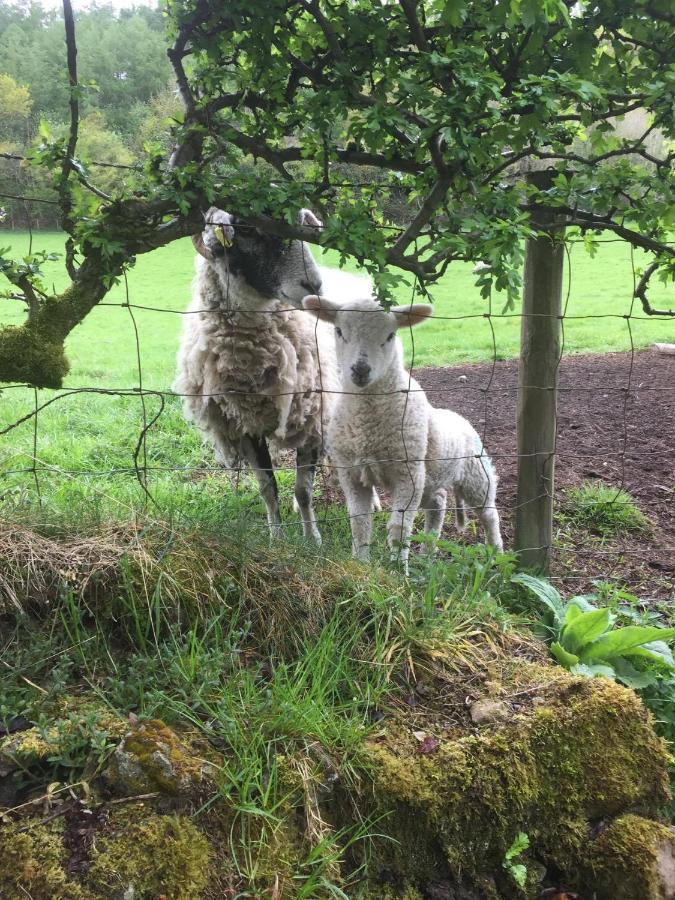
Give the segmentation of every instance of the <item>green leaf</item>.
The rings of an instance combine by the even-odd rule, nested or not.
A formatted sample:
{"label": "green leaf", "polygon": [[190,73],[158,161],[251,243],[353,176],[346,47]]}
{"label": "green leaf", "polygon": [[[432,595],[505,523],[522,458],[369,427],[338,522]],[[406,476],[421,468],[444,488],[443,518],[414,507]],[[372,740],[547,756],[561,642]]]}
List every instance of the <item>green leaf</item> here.
{"label": "green leaf", "polygon": [[579,657],[565,650],[560,643],[554,641],[551,645],[551,651],[553,655],[560,664],[566,668],[570,669],[580,662]]}
{"label": "green leaf", "polygon": [[659,676],[652,670],[641,671],[637,669],[625,658],[618,658],[613,662],[613,667],[616,673],[617,680],[634,690],[639,690],[652,685],[658,682]]}
{"label": "green leaf", "polygon": [[613,657],[626,655],[635,649],[651,642],[675,637],[675,628],[664,629],[653,626],[627,626],[604,635],[587,648],[582,655],[584,661],[596,659],[609,659]]}
{"label": "green leaf", "polygon": [[633,648],[625,653],[623,657],[642,657],[648,659],[650,664],[660,669],[664,669],[671,671],[675,669],[675,659],[669,645],[662,641],[652,641],[641,646]]}
{"label": "green leaf", "polygon": [[611,623],[611,612],[607,609],[598,609],[585,612],[580,611],[570,616],[570,611],[579,608],[571,605],[568,609],[565,619],[565,624],[561,632],[560,641],[570,653],[578,653],[587,645],[593,642],[607,631]]}
{"label": "green leaf", "polygon": [[508,866],[508,870],[515,882],[521,887],[525,887],[527,876],[527,868],[522,864]]}
{"label": "green leaf", "polygon": [[567,603],[567,607],[574,606],[583,611],[587,611],[597,609],[597,605],[592,602],[590,602],[596,599],[595,595],[591,594],[584,595],[578,595],[571,598]]}
{"label": "green leaf", "polygon": [[573,674],[591,678],[599,676],[603,676],[613,680],[617,674],[612,666],[599,664],[592,665],[581,663],[573,665],[570,670]]}
{"label": "green leaf", "polygon": [[529,836],[525,833],[521,831],[517,835],[509,849],[506,851],[505,858],[507,860],[511,860],[519,855],[530,846]]}
{"label": "green leaf", "polygon": [[565,609],[560,594],[550,583],[543,579],[524,573],[519,573],[511,577],[512,582],[523,586],[533,593],[550,609],[553,614],[555,623],[558,627],[562,626]]}

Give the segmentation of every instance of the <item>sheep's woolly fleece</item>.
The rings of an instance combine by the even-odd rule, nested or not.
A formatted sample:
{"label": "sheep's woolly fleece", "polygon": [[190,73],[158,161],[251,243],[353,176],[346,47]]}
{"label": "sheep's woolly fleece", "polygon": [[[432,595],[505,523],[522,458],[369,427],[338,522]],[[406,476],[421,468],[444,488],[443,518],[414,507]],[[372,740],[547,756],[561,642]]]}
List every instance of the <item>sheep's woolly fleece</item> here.
{"label": "sheep's woolly fleece", "polygon": [[193,299],[186,314],[174,390],[182,396],[186,418],[194,423],[213,444],[219,463],[230,466],[236,465],[238,443],[241,435],[268,436],[280,450],[301,446],[321,446],[323,430],[329,419],[338,385],[332,329],[302,310],[291,309],[273,300],[262,310],[223,310],[221,286],[213,269],[206,260],[198,258]]}

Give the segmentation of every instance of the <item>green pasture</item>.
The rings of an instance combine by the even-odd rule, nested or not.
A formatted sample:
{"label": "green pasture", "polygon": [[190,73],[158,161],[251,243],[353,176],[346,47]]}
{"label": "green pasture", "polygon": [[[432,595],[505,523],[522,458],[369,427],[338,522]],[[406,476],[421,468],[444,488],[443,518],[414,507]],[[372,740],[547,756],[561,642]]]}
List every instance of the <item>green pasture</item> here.
{"label": "green pasture", "polygon": [[[93,516],[126,515],[143,495],[134,476],[133,454],[144,419],[143,405],[138,395],[122,396],[78,393],[53,402],[41,412],[35,429],[32,418],[0,437],[0,492],[3,504],[22,505],[35,496],[35,478],[22,472],[38,461],[43,504]],[[101,304],[68,339],[68,355],[72,366],[65,388],[136,388],[142,376],[143,387],[168,392],[172,383],[182,310],[189,301],[194,252],[188,239],[140,257],[127,278],[130,303],[166,311],[121,308],[126,299],[124,282],[115,287]],[[653,341],[675,341],[675,323],[647,319],[634,307],[629,330],[624,315],[630,311],[633,280],[629,247],[619,243],[604,244],[592,260],[578,244],[571,249],[571,277],[565,326],[565,353],[600,353],[630,349],[647,346]],[[498,359],[517,356],[520,324],[517,311],[503,313],[504,297],[496,294],[490,304],[479,296],[470,264],[455,264],[433,290],[437,313],[440,318],[414,330],[415,365],[454,365],[491,359],[495,348]],[[166,509],[218,519],[223,513],[222,474],[209,472],[198,481],[182,468],[214,466],[209,451],[201,446],[198,434],[184,423],[177,400],[168,396],[163,414],[147,434],[147,455],[152,493]],[[0,394],[0,427],[6,426],[62,393],[9,387]],[[33,248],[62,252],[62,235],[38,232],[33,239]],[[1,300],[0,323],[22,322],[23,310],[18,302]],[[28,234],[3,232],[0,243],[19,253],[28,250]],[[46,281],[58,288],[66,284],[61,262],[46,266]],[[668,304],[666,288],[656,283],[650,296],[655,307]],[[145,397],[146,422],[159,411],[160,397]],[[134,327],[138,329],[142,374],[138,370]],[[410,302],[410,287],[400,288],[400,302]],[[322,261],[334,265],[337,257],[328,251]],[[642,254],[636,254],[636,265],[644,265]],[[410,359],[410,336],[405,336]],[[253,492],[247,502],[256,502]]]}

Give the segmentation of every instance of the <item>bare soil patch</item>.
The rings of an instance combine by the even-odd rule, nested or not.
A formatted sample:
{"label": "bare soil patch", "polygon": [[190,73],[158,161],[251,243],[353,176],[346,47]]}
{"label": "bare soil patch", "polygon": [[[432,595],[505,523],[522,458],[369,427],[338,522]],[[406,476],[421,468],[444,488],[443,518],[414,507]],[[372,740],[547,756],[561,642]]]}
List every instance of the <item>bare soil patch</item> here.
{"label": "bare soil patch", "polygon": [[[562,500],[567,489],[595,479],[627,490],[654,525],[652,535],[630,534],[603,540],[558,521],[555,536],[556,550],[552,576],[564,582],[565,593],[593,591],[593,579],[613,579],[623,583],[646,603],[659,604],[673,596],[675,580],[675,358],[650,350],[641,352],[565,357],[560,366],[556,497]],[[506,547],[512,546],[516,497],[516,416],[518,359],[487,364],[418,369],[414,374],[428,394],[433,405],[450,407],[468,418],[480,432],[500,474],[499,502]],[[452,527],[448,517],[449,535]]]}

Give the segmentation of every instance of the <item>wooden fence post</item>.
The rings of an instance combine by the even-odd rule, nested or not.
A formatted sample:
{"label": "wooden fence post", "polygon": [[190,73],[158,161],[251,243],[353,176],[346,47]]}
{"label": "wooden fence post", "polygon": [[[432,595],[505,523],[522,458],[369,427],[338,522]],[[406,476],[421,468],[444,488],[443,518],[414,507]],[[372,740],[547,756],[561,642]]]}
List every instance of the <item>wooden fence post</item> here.
{"label": "wooden fence post", "polygon": [[[527,240],[525,261],[517,415],[518,478],[515,535],[515,550],[519,552],[520,567],[548,575],[552,547],[557,393],[557,378],[560,353],[562,279],[564,252],[562,237],[563,228],[555,211],[541,207],[532,212],[532,225],[539,230],[546,230],[547,235]],[[532,172],[529,177],[542,190],[550,184],[550,172]]]}

